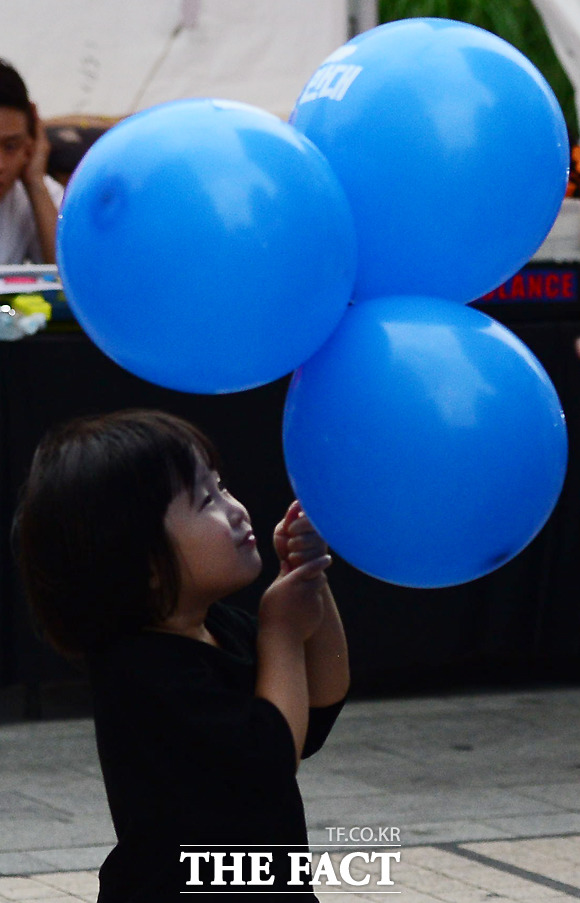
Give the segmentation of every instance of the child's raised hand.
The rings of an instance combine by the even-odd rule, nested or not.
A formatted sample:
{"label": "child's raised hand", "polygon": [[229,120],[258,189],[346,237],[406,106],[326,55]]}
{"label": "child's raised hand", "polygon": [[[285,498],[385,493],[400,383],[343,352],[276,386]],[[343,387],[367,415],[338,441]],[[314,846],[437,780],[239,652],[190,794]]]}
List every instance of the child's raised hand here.
{"label": "child's raised hand", "polygon": [[274,533],[274,546],[281,563],[281,573],[286,574],[304,564],[327,554],[327,545],[314,529],[311,523],[304,513],[298,501],[294,501],[289,507],[284,519],[276,527]]}
{"label": "child's raised hand", "polygon": [[275,628],[302,641],[308,640],[320,625],[323,615],[323,605],[320,591],[327,581],[324,572],[331,563],[331,557],[326,553],[283,572],[266,591],[262,597],[259,615],[261,629]]}

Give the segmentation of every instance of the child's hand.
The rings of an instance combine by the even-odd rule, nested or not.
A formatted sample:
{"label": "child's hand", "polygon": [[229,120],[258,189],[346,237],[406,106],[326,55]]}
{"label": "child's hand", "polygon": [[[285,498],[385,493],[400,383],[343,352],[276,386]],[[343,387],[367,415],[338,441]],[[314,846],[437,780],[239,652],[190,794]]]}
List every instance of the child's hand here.
{"label": "child's hand", "polygon": [[304,513],[298,501],[294,501],[290,506],[283,520],[279,522],[274,531],[274,546],[281,563],[281,574],[286,574],[305,563],[316,559],[327,554],[327,546],[323,539],[317,534],[309,520]]}
{"label": "child's hand", "polygon": [[267,590],[262,597],[259,615],[261,628],[280,630],[300,641],[304,641],[310,638],[320,625],[323,615],[323,604],[320,592],[326,581],[324,572],[331,562],[330,555],[321,555],[281,574]]}

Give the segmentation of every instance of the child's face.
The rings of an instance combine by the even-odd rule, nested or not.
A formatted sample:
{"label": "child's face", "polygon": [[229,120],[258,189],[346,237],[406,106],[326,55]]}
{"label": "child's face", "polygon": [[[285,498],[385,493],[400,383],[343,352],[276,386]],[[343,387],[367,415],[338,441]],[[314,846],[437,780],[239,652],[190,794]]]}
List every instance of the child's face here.
{"label": "child's face", "polygon": [[25,113],[15,109],[0,106],[0,201],[6,195],[20,175],[29,160],[33,142],[28,130],[27,119]]}
{"label": "child's face", "polygon": [[176,550],[180,571],[180,593],[179,606],[204,607],[248,585],[256,579],[261,570],[262,564],[248,512],[224,487],[217,473],[209,470],[205,464],[199,461],[194,501],[186,490],[179,493],[168,506],[164,521],[166,531]]}

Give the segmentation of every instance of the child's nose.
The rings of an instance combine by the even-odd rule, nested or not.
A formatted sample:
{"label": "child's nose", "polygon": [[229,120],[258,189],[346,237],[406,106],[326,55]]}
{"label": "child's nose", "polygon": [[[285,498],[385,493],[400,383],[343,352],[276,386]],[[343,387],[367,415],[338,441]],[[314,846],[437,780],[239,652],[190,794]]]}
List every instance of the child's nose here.
{"label": "child's nose", "polygon": [[236,524],[246,519],[249,520],[249,515],[244,505],[235,497],[231,496],[229,499],[230,511],[230,518],[232,522]]}

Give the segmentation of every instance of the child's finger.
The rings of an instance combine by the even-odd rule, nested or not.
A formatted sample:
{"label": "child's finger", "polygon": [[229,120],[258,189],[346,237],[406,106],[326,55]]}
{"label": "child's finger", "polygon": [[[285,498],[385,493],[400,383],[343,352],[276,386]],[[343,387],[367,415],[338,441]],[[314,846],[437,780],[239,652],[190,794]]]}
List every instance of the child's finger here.
{"label": "child's finger", "polygon": [[282,536],[286,539],[290,538],[289,537],[288,531],[286,527],[286,522],[284,518],[275,525],[274,532],[274,536]]}
{"label": "child's finger", "polygon": [[287,561],[290,569],[294,570],[304,563],[318,559],[321,557],[321,550],[309,550],[302,552],[292,553],[287,556]]}
{"label": "child's finger", "polygon": [[325,554],[302,564],[296,568],[291,572],[290,577],[295,580],[303,580],[307,581],[314,580],[322,574],[332,563],[331,555]]}
{"label": "child's finger", "polygon": [[291,568],[294,569],[304,563],[322,557],[327,551],[327,547],[317,534],[311,533],[300,536],[290,538],[287,544],[286,558]]}
{"label": "child's finger", "polygon": [[283,525],[285,530],[288,531],[290,530],[291,526],[297,519],[302,511],[300,504],[297,500],[294,500],[289,507],[283,520]]}
{"label": "child's finger", "polygon": [[299,566],[303,562],[314,560],[327,553],[327,549],[319,547],[313,547],[297,551],[292,551],[287,554],[286,559],[292,568]]}
{"label": "child's finger", "polygon": [[287,545],[287,554],[296,553],[308,555],[311,557],[324,554],[328,551],[326,542],[316,533],[310,532],[309,533],[289,538]]}
{"label": "child's finger", "polygon": [[309,532],[292,536],[288,538],[288,547],[290,551],[299,551],[303,549],[316,548],[320,549],[321,553],[325,550],[326,546],[325,542],[318,534],[313,531],[309,531]]}
{"label": "child's finger", "polygon": [[290,535],[297,535],[308,532],[316,533],[316,532],[309,518],[302,512],[288,527],[288,531]]}
{"label": "child's finger", "polygon": [[273,539],[274,547],[278,555],[282,558],[286,556],[288,549],[288,544],[289,538],[284,526],[284,522],[280,521],[276,526],[273,533]]}

